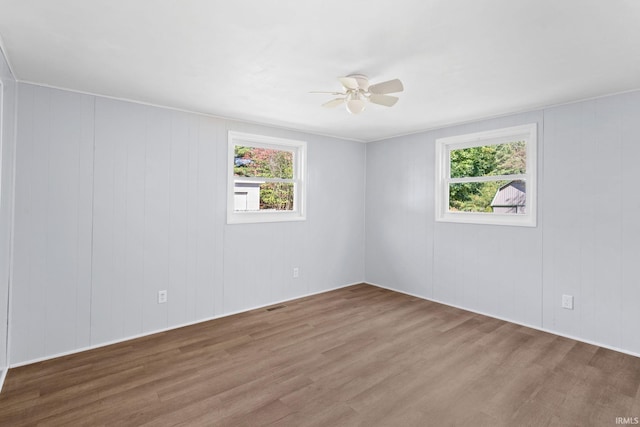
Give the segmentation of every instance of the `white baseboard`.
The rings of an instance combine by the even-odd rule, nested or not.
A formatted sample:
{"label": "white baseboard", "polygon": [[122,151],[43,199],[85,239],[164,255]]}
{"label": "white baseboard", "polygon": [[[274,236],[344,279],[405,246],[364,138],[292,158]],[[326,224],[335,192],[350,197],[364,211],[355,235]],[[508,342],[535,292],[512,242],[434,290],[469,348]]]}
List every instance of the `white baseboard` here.
{"label": "white baseboard", "polygon": [[640,357],[640,353],[637,353],[613,346],[574,336],[563,333],[550,329],[535,325],[529,324],[511,319],[472,309],[462,306],[415,294],[401,290],[365,281],[364,283],[369,285],[396,292],[433,302],[449,306],[455,308],[474,313],[504,321],[533,329],[559,336],[581,342],[600,347],[637,357]]}
{"label": "white baseboard", "polygon": [[[68,351],[15,363],[10,363],[9,368],[14,368],[44,361],[60,357],[82,352],[99,348],[143,337],[172,330],[221,318],[254,310],[311,296],[328,292],[363,283],[364,281],[351,283],[324,290],[308,293],[288,299],[275,301],[265,304],[218,315],[168,327],[121,338],[84,347]],[[5,377],[8,368],[4,370]]]}
{"label": "white baseboard", "polygon": [[324,290],[308,293],[288,299],[275,301],[265,304],[231,312],[222,314],[185,323],[130,336],[72,350],[12,364],[7,368],[0,372],[0,392],[9,368],[19,367],[81,352],[95,349],[143,337],[217,319],[258,309],[303,298],[328,292],[363,283],[373,286],[441,304],[519,325],[597,346],[637,357],[640,357],[640,353],[637,353],[605,344],[566,334],[557,331],[499,316],[450,303],[397,289],[395,288],[365,281],[359,281]]}

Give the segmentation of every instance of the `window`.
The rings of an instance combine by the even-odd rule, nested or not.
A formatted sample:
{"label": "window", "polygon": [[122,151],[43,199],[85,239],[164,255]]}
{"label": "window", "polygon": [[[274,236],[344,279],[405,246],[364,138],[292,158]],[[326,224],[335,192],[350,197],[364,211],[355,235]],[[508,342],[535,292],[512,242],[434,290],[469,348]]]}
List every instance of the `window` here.
{"label": "window", "polygon": [[227,206],[227,223],[248,223],[305,220],[305,180],[306,142],[241,133],[230,131],[229,135],[228,164],[229,177]]}
{"label": "window", "polygon": [[488,224],[536,226],[536,123],[514,127],[444,138],[436,140],[436,221]]}

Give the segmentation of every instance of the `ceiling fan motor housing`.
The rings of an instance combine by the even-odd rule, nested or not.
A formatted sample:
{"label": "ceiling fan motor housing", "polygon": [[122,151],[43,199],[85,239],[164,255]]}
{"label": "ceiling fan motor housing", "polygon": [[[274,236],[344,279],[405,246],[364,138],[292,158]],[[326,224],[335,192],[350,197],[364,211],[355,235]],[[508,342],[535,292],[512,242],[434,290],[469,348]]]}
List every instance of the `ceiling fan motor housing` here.
{"label": "ceiling fan motor housing", "polygon": [[[369,85],[369,81],[367,76],[366,75],[358,74],[351,74],[346,77],[353,78],[356,80],[358,84],[358,88],[364,92],[368,90]],[[350,88],[345,88],[348,89]]]}

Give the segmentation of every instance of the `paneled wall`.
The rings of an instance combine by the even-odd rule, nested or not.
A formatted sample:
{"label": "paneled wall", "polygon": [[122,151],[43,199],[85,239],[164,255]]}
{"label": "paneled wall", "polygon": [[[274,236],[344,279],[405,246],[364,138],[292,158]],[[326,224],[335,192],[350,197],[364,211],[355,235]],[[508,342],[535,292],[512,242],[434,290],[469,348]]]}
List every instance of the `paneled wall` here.
{"label": "paneled wall", "polygon": [[19,84],[18,130],[16,153],[16,183],[14,235],[14,260],[11,302],[12,306],[11,327],[11,364],[24,359],[25,355],[39,356],[87,346],[90,342],[90,329],[92,226],[94,99],[89,96]]}
{"label": "paneled wall", "polygon": [[[220,119],[20,83],[16,186],[16,207],[11,364],[17,364],[276,302],[362,281],[364,277],[364,160],[366,147],[362,144]],[[229,129],[308,141],[308,218],[305,222],[226,225],[227,133]],[[168,303],[157,304],[157,291],[168,290]],[[292,278],[292,267],[300,268],[300,278]]]}
{"label": "paneled wall", "polygon": [[[222,239],[222,229],[216,226],[216,204],[225,201],[215,184],[226,177],[218,174],[218,161],[225,147],[218,135],[221,123],[198,116],[140,105],[98,98],[96,102],[92,282],[93,294],[91,304],[92,343],[104,342],[214,316],[216,273],[222,269],[222,254],[216,252],[215,242]],[[157,304],[157,290],[168,290],[169,304]]]}
{"label": "paneled wall", "polygon": [[[530,228],[435,222],[434,193],[435,140],[442,137],[537,122],[541,133],[542,114],[536,112],[407,136],[368,144],[367,161],[367,253],[366,273],[367,281],[413,294],[530,324],[539,324],[541,320],[541,288],[542,259],[541,255],[542,227]],[[544,146],[541,135],[538,143],[540,156]]]}
{"label": "paneled wall", "polygon": [[16,83],[7,63],[2,50],[0,50],[0,88],[2,92],[0,110],[0,129],[1,135],[0,144],[0,374],[8,365],[8,331],[7,327],[11,250],[11,227],[13,211],[13,168],[15,144],[16,90]]}
{"label": "paneled wall", "polygon": [[[637,127],[640,122],[640,91],[582,103],[549,109],[545,113],[545,166],[544,184],[546,191],[544,221],[543,325],[548,329],[640,353],[640,335],[637,330],[640,320],[640,280],[637,269],[640,258],[640,194],[637,176],[639,170],[640,148]],[[575,295],[575,310],[570,312],[559,307],[562,293]]]}
{"label": "paneled wall", "polygon": [[[640,203],[634,180],[640,149],[632,130],[640,118],[640,92],[631,93],[364,144],[29,85],[19,83],[10,363],[19,364],[358,282],[368,282],[640,354],[640,335],[627,332],[640,321],[640,290],[633,267],[640,258],[640,227],[636,218]],[[538,124],[538,227],[530,228],[434,222],[434,143],[437,138],[534,122]],[[308,218],[305,222],[225,225],[227,131],[232,130],[308,141]],[[3,145],[1,233],[9,236],[10,208],[4,203],[5,191],[10,192],[12,145]],[[574,311],[559,308],[561,294],[575,295]],[[160,305],[156,301],[159,289],[168,289],[169,303]],[[2,307],[3,289],[0,279],[0,316],[6,316]],[[300,268],[300,278],[292,278],[292,267]]]}
{"label": "paneled wall", "polygon": [[[640,120],[640,91],[523,114],[520,114],[367,144],[366,249],[366,278],[369,282],[518,322],[635,353],[640,353],[640,336],[632,330],[640,321],[640,286],[633,268],[640,258],[640,226],[636,218],[640,207],[640,193],[635,191],[640,147],[633,128]],[[434,176],[434,143],[436,138],[511,126],[526,123],[538,123],[538,226],[534,228],[434,222],[433,198]],[[574,295],[575,310],[567,310],[560,307],[562,293]]]}

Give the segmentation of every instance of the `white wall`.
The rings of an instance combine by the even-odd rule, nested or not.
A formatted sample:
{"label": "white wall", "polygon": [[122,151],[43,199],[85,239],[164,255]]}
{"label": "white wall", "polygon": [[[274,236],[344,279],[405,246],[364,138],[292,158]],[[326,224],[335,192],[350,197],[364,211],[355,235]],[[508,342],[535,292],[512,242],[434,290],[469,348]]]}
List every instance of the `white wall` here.
{"label": "white wall", "polygon": [[[16,172],[14,269],[12,286],[11,361],[12,365],[321,291],[361,280],[640,354],[640,336],[631,329],[640,322],[640,290],[633,267],[640,256],[639,194],[634,181],[640,150],[633,128],[640,120],[640,92],[626,94],[396,138],[367,145],[23,84],[19,84]],[[528,228],[434,222],[433,198],[435,138],[538,122],[538,227]],[[227,130],[256,133],[308,141],[308,218],[305,222],[225,225]],[[10,190],[12,147],[3,145],[3,193]],[[0,231],[9,236],[10,208],[2,204]],[[575,295],[575,311],[560,309],[560,296],[564,293]],[[169,303],[160,306],[156,303],[158,289],[168,289]],[[300,267],[300,279],[292,279],[291,268]],[[0,279],[0,298],[7,294]],[[366,231],[364,225],[366,192]]]}
{"label": "white wall", "polygon": [[93,99],[87,96],[19,84],[14,233],[14,260],[11,302],[12,310],[10,329],[11,339],[10,360],[12,364],[23,359],[24,355],[35,357],[81,347],[90,344],[91,260],[91,236],[93,140]]}
{"label": "white wall", "polygon": [[[637,219],[640,203],[636,180],[640,150],[635,130],[640,120],[640,92],[620,95],[376,142],[367,145],[366,240],[366,281],[376,284],[601,344],[640,354],[640,336],[634,329],[640,322],[640,287],[633,269],[640,257],[640,226]],[[441,137],[517,125],[538,122],[538,226],[534,228],[445,223],[434,222],[434,141]],[[575,295],[575,311],[560,309],[561,294]]]}
{"label": "white wall", "polygon": [[7,63],[2,50],[0,50],[0,85],[3,91],[0,109],[2,116],[0,121],[2,136],[0,150],[0,373],[8,366],[7,347],[8,332],[7,328],[10,266],[11,255],[10,251],[11,235],[11,225],[13,210],[13,168],[15,144],[15,124],[16,110],[15,106],[16,96],[16,83]]}
{"label": "white wall", "polygon": [[[640,259],[640,194],[638,181],[640,146],[637,129],[640,122],[640,91],[582,103],[554,108],[545,111],[545,171],[543,184],[546,189],[544,218],[543,327],[640,354],[640,334],[636,328],[640,323],[640,280],[637,270]],[[563,293],[574,295],[576,304],[574,312],[560,309],[560,298]],[[562,183],[569,183],[572,192],[568,195]]]}
{"label": "white wall", "polygon": [[[15,233],[11,365],[33,360],[275,302],[362,281],[364,277],[364,160],[366,148],[363,144],[208,117],[25,84],[19,84]],[[308,218],[305,222],[226,225],[226,154],[228,129],[308,141]],[[169,302],[161,305],[156,303],[158,289],[168,289]],[[300,267],[300,278],[292,279],[292,267]]]}

